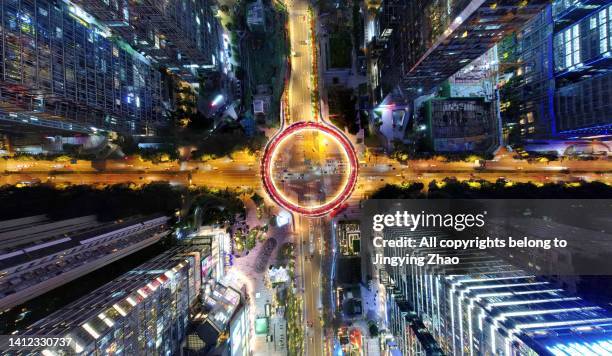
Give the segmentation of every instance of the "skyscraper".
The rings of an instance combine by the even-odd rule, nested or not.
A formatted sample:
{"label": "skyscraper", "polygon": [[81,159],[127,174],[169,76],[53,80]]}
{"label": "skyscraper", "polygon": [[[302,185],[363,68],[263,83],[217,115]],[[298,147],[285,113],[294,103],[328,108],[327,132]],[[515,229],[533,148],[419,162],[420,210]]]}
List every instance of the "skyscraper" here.
{"label": "skyscraper", "polygon": [[[32,325],[22,332],[25,335],[55,335],[59,337],[71,337],[73,341],[68,349],[78,354],[105,353],[111,351],[131,355],[154,354],[169,354],[178,352],[186,331],[190,307],[194,305],[198,292],[197,258],[190,255],[183,255],[174,250],[163,254],[136,268]],[[48,349],[46,354],[60,354]]]}
{"label": "skyscraper", "polygon": [[[204,229],[205,235],[180,241],[180,245],[172,248],[116,278],[72,303],[57,310],[18,333],[28,335],[54,335],[58,337],[69,337],[73,340],[68,350],[77,354],[104,353],[114,352],[132,355],[155,354],[179,354],[189,329],[189,313],[200,303],[206,305],[207,314],[199,313],[212,322],[220,332],[231,331],[233,340],[226,345],[232,349],[232,355],[243,355],[248,349],[248,312],[243,311],[242,296],[239,292],[218,283],[219,272],[209,270],[216,267],[217,257],[212,254],[218,239],[223,238],[223,231],[219,229]],[[42,348],[36,351],[51,355],[62,354],[67,350],[48,347],[46,351]]]}
{"label": "skyscraper", "polygon": [[20,132],[20,128],[45,128],[47,135],[94,134],[104,130],[129,134],[155,134],[156,129],[167,124],[165,115],[168,105],[162,81],[163,72],[176,74],[191,83],[197,83],[201,73],[217,69],[220,63],[218,22],[208,1],[178,1],[168,2],[151,0],[140,2],[83,0],[74,2],[45,0],[41,1],[11,0],[2,4],[2,29],[0,79],[0,99],[2,106],[0,121],[3,130]]}
{"label": "skyscraper", "polygon": [[0,122],[7,124],[8,129],[18,130],[20,125],[45,128],[47,132],[90,133],[105,130],[134,134],[148,133],[164,122],[160,82],[161,74],[148,59],[120,39],[112,37],[110,28],[100,23],[92,16],[70,2],[11,0],[2,3],[1,23],[2,29],[0,79],[0,99],[2,103]]}
{"label": "skyscraper", "polygon": [[612,62],[611,9],[610,5],[600,1],[589,1],[585,3],[557,0],[547,7],[524,27],[519,31],[518,52],[520,67],[516,74],[517,88],[510,93],[519,101],[520,109],[516,115],[505,117],[506,125],[518,125],[520,136],[528,138],[573,137],[590,137],[610,134],[610,115],[612,108],[608,99],[611,95],[612,75],[610,68]]}
{"label": "skyscraper", "polygon": [[[455,253],[463,262],[456,266],[426,265],[385,266],[388,275],[386,279],[389,320],[390,328],[397,340],[396,347],[405,354],[412,354],[425,349],[424,355],[437,355],[441,349],[447,355],[561,355],[577,352],[588,354],[604,354],[612,352],[612,343],[608,332],[612,316],[605,308],[595,305],[565,291],[557,285],[537,277],[487,252],[470,250]],[[384,247],[384,256],[426,256],[431,253],[444,253],[443,249],[430,248],[414,249]],[[412,232],[405,228],[386,229],[386,238],[409,237],[420,239],[425,231]],[[426,230],[425,234],[437,234],[441,239],[445,234]],[[409,329],[416,330],[420,337],[415,337],[415,332]]]}
{"label": "skyscraper", "polygon": [[612,128],[612,104],[609,99],[612,95],[612,24],[612,5],[606,2],[588,1],[588,5],[573,1],[556,0],[553,4],[554,34],[553,38],[554,68],[556,87],[554,98],[554,104],[556,123],[553,127],[553,131],[566,136],[579,136],[610,135]]}
{"label": "skyscraper", "polygon": [[379,22],[380,32],[372,44],[373,61],[371,65],[378,69],[377,88],[373,88],[375,93],[375,102],[378,103],[392,91],[397,90],[407,95],[411,95],[424,93],[438,85],[472,61],[482,55],[506,34],[519,28],[546,5],[546,1],[458,1],[421,1],[411,2],[403,0],[384,0],[379,11]]}
{"label": "skyscraper", "polygon": [[[551,136],[554,125],[553,120],[554,103],[552,99],[554,92],[553,53],[552,40],[552,14],[551,7],[549,6],[533,18],[521,29],[517,33],[517,60],[521,65],[516,77],[510,79],[507,88],[502,89],[501,101],[507,103],[509,99],[507,95],[514,95],[516,102],[512,104],[519,107],[520,117],[512,119],[512,124],[518,124],[517,133],[523,136]],[[503,119],[511,118],[513,114],[504,112]]]}
{"label": "skyscraper", "polygon": [[219,39],[218,24],[213,12],[213,3],[209,0],[191,1],[187,0],[173,1],[154,0],[134,1],[113,0],[109,1],[87,0],[76,0],[75,2],[97,17],[134,48],[173,72],[179,74],[188,79],[196,76],[200,70],[207,70],[214,69],[220,64],[219,51]]}

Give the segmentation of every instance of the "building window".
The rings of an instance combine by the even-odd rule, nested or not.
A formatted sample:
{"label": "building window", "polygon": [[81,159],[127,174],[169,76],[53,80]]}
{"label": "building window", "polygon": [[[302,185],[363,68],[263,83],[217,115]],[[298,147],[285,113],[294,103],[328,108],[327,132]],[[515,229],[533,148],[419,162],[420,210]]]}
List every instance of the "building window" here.
{"label": "building window", "polygon": [[557,53],[558,62],[557,65],[558,70],[563,70],[574,66],[580,63],[580,31],[579,24],[575,24],[557,34],[555,38],[555,49]]}
{"label": "building window", "polygon": [[609,37],[608,28],[612,25],[609,21],[609,13],[612,9],[612,5],[610,7],[602,9],[598,14],[599,34],[599,42],[600,54],[608,52],[609,48]]}

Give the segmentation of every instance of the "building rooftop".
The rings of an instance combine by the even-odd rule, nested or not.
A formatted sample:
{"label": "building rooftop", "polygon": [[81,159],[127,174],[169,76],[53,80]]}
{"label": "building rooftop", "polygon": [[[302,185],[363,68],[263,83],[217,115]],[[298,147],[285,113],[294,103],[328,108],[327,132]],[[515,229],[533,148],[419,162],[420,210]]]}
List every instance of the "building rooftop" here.
{"label": "building rooftop", "polygon": [[189,267],[189,262],[184,258],[175,255],[181,249],[173,249],[128,272],[70,304],[60,309],[32,325],[19,334],[26,335],[43,335],[72,336],[78,344],[87,345],[105,333],[116,322],[127,315],[159,287],[169,281],[178,271]]}
{"label": "building rooftop", "polygon": [[[143,224],[147,226],[157,221],[168,220],[161,214],[143,217],[130,217],[126,219],[108,222],[99,222],[94,215],[51,222],[50,220],[41,220],[37,223],[33,223],[10,231],[0,231],[0,251],[4,253],[0,254],[0,268],[6,268],[44,257],[57,252],[69,249],[73,247],[90,243],[105,237],[112,233],[120,232],[126,235],[135,231],[135,225]],[[24,219],[16,219],[3,222],[0,222],[0,226],[16,226],[14,221]]]}
{"label": "building rooftop", "polygon": [[[170,231],[165,227],[169,217],[157,215],[143,217],[135,217],[120,221],[101,223],[90,216],[53,222],[48,222],[40,218],[32,219],[43,223],[39,225],[27,226],[0,234],[0,240],[5,247],[0,259],[1,276],[0,281],[0,307],[10,307],[19,304],[60,286],[96,269],[137,251],[158,241]],[[3,224],[5,231],[9,226],[18,227],[21,222]]]}
{"label": "building rooftop", "polygon": [[241,294],[233,288],[225,286],[219,283],[216,283],[212,286],[208,285],[205,289],[204,303],[204,308],[208,310],[207,316],[207,320],[213,324],[218,330],[225,330],[230,321],[241,302]]}

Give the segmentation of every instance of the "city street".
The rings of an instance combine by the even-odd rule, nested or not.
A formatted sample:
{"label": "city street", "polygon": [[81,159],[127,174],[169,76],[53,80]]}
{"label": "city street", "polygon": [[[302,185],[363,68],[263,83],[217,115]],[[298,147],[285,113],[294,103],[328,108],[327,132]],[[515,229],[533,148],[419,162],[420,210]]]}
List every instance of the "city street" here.
{"label": "city street", "polygon": [[[321,321],[321,274],[320,263],[321,239],[324,235],[322,229],[323,225],[320,219],[311,219],[297,215],[296,228],[298,245],[297,252],[297,271],[301,278],[301,290],[303,294],[303,316],[305,328],[304,343],[304,354],[313,356],[324,355],[324,332]],[[288,5],[289,16],[290,46],[293,50],[291,61],[292,68],[288,94],[290,118],[285,124],[301,121],[310,121],[314,120],[311,98],[312,89],[311,83],[313,64],[310,27],[311,19],[308,13],[308,2],[304,0],[291,0]],[[334,190],[330,188],[331,180],[319,182],[315,191],[315,186],[303,185],[318,199],[323,200],[327,198],[327,192]],[[297,160],[303,162],[308,158],[315,160],[319,165],[323,165],[327,157],[319,154],[317,158],[303,150],[298,155]],[[305,147],[319,147],[316,137],[304,137],[312,143],[304,143]],[[300,204],[307,203],[309,198],[300,190]]]}
{"label": "city street", "polygon": [[[523,169],[506,169],[501,165],[492,164],[485,169],[478,169],[469,163],[435,163],[436,167],[428,167],[427,163],[420,161],[403,165],[391,160],[380,160],[386,163],[368,164],[361,163],[357,187],[352,197],[368,194],[386,184],[396,184],[404,182],[419,181],[426,185],[433,180],[439,181],[451,176],[461,180],[480,179],[493,182],[502,177],[513,182],[527,182],[542,183],[564,181],[568,182],[580,180],[591,181],[601,181],[612,185],[612,170],[608,161],[575,162],[578,163],[590,163],[590,166],[581,164],[578,170],[570,169],[572,161],[568,162],[567,168],[552,164],[548,165],[522,163]],[[0,177],[0,184],[14,185],[21,183],[25,185],[41,182],[48,182],[58,184],[81,184],[104,185],[123,183],[144,184],[159,181],[169,182],[173,184],[187,185],[191,176],[191,184],[219,188],[251,188],[259,192],[263,192],[258,166],[233,166],[228,164],[215,166],[215,169],[181,170],[176,166],[171,169],[138,171],[132,169],[107,171],[86,170],[82,171],[64,170],[31,170],[5,171]]]}
{"label": "city street", "polygon": [[[0,222],[0,322],[6,337],[0,339],[0,353],[74,354],[285,356],[612,355],[612,267],[606,264],[611,247],[612,145],[612,1],[412,1],[246,0],[176,1],[14,0],[2,2],[2,51],[0,73],[0,182],[4,215]],[[40,335],[51,335],[54,342],[35,342]]]}

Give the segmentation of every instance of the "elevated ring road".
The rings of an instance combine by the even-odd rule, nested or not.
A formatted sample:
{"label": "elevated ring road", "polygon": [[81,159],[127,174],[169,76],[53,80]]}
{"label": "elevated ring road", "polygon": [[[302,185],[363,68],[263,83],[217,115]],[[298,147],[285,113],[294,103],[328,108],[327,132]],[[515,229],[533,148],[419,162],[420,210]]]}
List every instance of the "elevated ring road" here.
{"label": "elevated ring road", "polygon": [[[333,126],[324,123],[312,121],[302,121],[290,125],[281,131],[270,140],[266,146],[262,160],[261,169],[261,175],[265,190],[274,201],[285,209],[307,216],[316,217],[323,216],[329,213],[338,207],[349,198],[356,186],[358,174],[358,160],[353,146],[349,139],[341,132]],[[339,192],[322,203],[311,206],[305,206],[293,201],[280,190],[273,174],[273,165],[279,150],[284,143],[301,133],[308,131],[316,131],[322,133],[333,140],[338,146],[342,148],[342,153],[346,162],[348,171],[339,191]]]}

